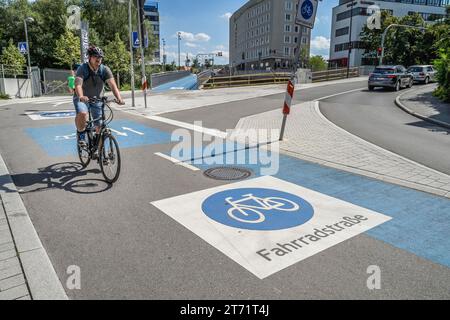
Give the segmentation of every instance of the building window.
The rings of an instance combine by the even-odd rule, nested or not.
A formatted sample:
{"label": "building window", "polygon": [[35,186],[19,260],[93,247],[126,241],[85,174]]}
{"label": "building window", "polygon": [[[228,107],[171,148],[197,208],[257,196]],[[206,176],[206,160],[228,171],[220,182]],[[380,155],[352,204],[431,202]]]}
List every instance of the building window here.
{"label": "building window", "polygon": [[284,43],[291,43],[291,37],[289,36],[285,36],[284,39]]}
{"label": "building window", "polygon": [[287,56],[291,55],[290,54],[290,50],[291,52],[290,47],[284,47],[284,54]]}
{"label": "building window", "polygon": [[292,10],[293,6],[292,2],[288,1],[286,1],[285,4],[285,10],[290,11]]}
{"label": "building window", "polygon": [[295,26],[295,33],[298,33],[299,31],[299,27],[297,26]]}
{"label": "building window", "polygon": [[335,35],[336,37],[349,34],[349,27],[344,27],[346,28],[341,28],[336,30]]}
{"label": "building window", "polygon": [[289,25],[285,25],[285,30],[283,31],[287,32],[291,32],[291,26]]}
{"label": "building window", "polygon": [[285,21],[289,21],[290,23],[292,16],[291,14],[290,14],[285,14]]}

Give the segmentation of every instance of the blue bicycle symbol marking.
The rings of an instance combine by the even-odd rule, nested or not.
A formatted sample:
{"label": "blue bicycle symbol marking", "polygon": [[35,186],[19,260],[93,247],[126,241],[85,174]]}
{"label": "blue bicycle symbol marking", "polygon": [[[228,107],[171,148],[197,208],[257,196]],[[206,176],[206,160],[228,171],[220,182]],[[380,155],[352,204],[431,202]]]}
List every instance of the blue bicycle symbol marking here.
{"label": "blue bicycle symbol marking", "polygon": [[202,207],[203,212],[210,218],[222,224],[240,229],[259,230],[278,230],[290,228],[303,224],[310,220],[314,214],[314,209],[307,201],[295,195],[277,190],[258,188],[245,188],[222,191],[209,197],[203,202]]}
{"label": "blue bicycle symbol marking", "polygon": [[305,0],[301,8],[301,13],[304,19],[309,20],[313,15],[314,11],[314,7],[310,0]]}

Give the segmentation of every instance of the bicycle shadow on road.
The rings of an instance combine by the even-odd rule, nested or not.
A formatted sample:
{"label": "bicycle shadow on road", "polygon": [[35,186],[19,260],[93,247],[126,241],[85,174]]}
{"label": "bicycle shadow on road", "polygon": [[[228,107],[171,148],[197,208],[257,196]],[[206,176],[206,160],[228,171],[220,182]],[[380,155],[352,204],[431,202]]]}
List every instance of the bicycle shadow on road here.
{"label": "bicycle shadow on road", "polygon": [[79,163],[73,162],[66,162],[62,163],[57,163],[44,168],[39,168],[37,173],[28,173],[16,174],[11,176],[17,188],[21,194],[31,193],[51,190],[54,189],[59,189],[75,193],[86,194],[91,194],[100,193],[109,190],[112,186],[112,185],[103,180],[90,178],[80,179],[78,178],[86,177],[90,174],[98,174],[102,172],[98,169],[92,169],[88,170]]}

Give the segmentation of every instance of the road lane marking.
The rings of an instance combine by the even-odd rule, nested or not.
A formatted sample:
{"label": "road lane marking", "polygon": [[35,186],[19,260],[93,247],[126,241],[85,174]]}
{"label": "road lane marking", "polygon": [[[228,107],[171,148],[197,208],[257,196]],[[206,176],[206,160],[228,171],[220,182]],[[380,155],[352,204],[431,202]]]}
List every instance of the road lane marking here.
{"label": "road lane marking", "polygon": [[323,97],[313,100],[311,101],[318,101],[327,99],[333,97],[346,94],[349,93],[360,91],[366,89],[366,87],[362,87],[364,88],[360,88],[347,91]]}
{"label": "road lane marking", "polygon": [[179,165],[189,169],[193,171],[200,171],[200,169],[196,167],[189,164],[187,164],[177,159],[171,157],[159,152],[158,152],[154,154],[169,161],[170,161],[174,163],[175,165]]}
{"label": "road lane marking", "polygon": [[156,121],[183,128],[201,133],[203,133],[207,135],[218,137],[225,139],[228,135],[227,133],[216,129],[211,129],[194,125],[189,123],[179,121],[166,118],[158,116],[146,116],[146,118],[151,120]]}

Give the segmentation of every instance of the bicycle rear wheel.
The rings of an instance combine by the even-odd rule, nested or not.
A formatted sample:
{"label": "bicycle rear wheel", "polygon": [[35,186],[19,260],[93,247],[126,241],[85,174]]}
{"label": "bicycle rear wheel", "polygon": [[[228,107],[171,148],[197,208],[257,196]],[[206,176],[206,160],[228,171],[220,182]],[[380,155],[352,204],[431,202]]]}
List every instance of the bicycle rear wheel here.
{"label": "bicycle rear wheel", "polygon": [[85,147],[80,147],[79,139],[79,135],[77,132],[77,149],[79,158],[81,163],[83,167],[84,168],[88,166],[90,162],[90,154],[88,148],[89,150],[89,143],[88,136],[87,132],[84,136]]}
{"label": "bicycle rear wheel", "polygon": [[121,160],[119,147],[117,142],[115,138],[111,134],[107,134],[103,136],[102,146],[99,155],[99,161],[102,173],[105,179],[109,183],[113,183],[118,180],[121,168]]}

